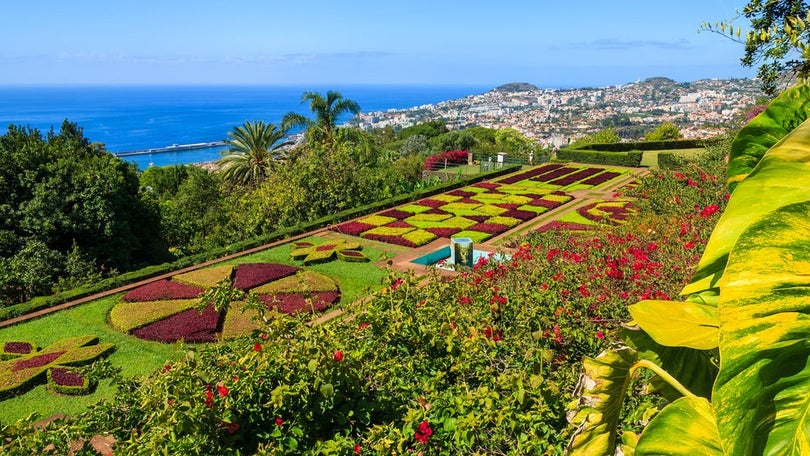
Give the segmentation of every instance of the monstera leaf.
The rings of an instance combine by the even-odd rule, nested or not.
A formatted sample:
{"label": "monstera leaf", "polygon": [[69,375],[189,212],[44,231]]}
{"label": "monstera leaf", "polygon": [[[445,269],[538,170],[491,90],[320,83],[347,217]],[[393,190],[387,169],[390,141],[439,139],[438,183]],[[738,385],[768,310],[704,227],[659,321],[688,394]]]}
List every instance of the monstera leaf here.
{"label": "monstera leaf", "polygon": [[691,282],[682,290],[682,294],[702,293],[716,288],[725,268],[729,253],[743,230],[750,224],[765,217],[774,210],[786,205],[810,199],[810,152],[810,121],[805,121],[770,149],[746,179],[738,185],[725,210],[711,236]]}
{"label": "monstera leaf", "polygon": [[785,91],[773,100],[764,111],[755,117],[744,127],[740,130],[732,143],[727,174],[729,186],[733,189],[736,184],[744,179],[755,168],[766,152],[782,138],[810,117],[810,86],[801,84]]}
{"label": "monstera leaf", "polygon": [[704,456],[725,455],[717,426],[717,420],[712,406],[705,398],[693,397],[683,397],[668,405],[654,417],[645,429],[640,438],[635,451],[636,455]]}
{"label": "monstera leaf", "polygon": [[810,330],[810,201],[786,206],[759,218],[741,233],[730,254],[721,286],[721,295],[719,305],[721,366],[714,389],[713,400],[721,436],[729,454],[777,454],[810,455]]}
{"label": "monstera leaf", "polygon": [[636,323],[657,342],[662,345],[676,347],[680,346],[702,350],[712,349],[718,346],[718,333],[719,321],[716,307],[687,301],[683,302],[656,300],[646,300],[630,306],[628,310]]}

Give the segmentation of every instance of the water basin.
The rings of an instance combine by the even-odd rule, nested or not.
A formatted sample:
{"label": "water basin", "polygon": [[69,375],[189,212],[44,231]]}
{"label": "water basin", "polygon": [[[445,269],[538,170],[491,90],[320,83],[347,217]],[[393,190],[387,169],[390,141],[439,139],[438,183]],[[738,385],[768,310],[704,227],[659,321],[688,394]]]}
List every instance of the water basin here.
{"label": "water basin", "polygon": [[[434,266],[445,269],[454,270],[451,260],[451,247],[446,246],[410,261],[413,263],[425,266]],[[512,255],[473,249],[473,264],[475,264],[482,258],[487,258],[491,256],[491,261],[505,261],[510,259]]]}

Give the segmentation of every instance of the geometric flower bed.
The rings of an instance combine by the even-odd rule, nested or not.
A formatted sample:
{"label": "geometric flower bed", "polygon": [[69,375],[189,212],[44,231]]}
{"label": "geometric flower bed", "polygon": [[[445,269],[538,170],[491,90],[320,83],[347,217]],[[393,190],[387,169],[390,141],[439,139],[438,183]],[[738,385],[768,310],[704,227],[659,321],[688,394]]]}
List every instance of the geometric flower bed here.
{"label": "geometric flower bed", "polygon": [[173,343],[181,340],[187,343],[215,342],[220,339],[249,333],[259,326],[249,318],[258,313],[242,312],[244,302],[233,303],[226,314],[218,312],[211,303],[200,312],[198,308],[200,294],[225,279],[231,279],[232,287],[257,296],[268,309],[290,314],[321,311],[339,301],[341,295],[337,283],[327,276],[290,265],[263,263],[246,263],[235,266],[218,266],[176,275],[170,279],[154,282],[135,289],[125,295],[121,303],[113,307],[109,316],[110,324],[117,329],[145,340]]}
{"label": "geometric flower bed", "polygon": [[292,260],[302,260],[303,264],[305,265],[330,261],[336,257],[344,261],[351,262],[366,262],[371,261],[360,251],[362,248],[359,243],[353,242],[339,241],[315,246],[312,242],[293,242],[294,247],[290,254]]}
{"label": "geometric flower bed", "polygon": [[346,234],[408,247],[419,247],[439,238],[468,237],[477,242],[485,241],[535,217],[570,201],[574,198],[564,191],[595,187],[622,175],[626,171],[610,168],[556,164],[545,164],[494,182],[482,182],[420,200],[410,204],[335,226],[329,229]]}
{"label": "geometric flower bed", "polygon": [[5,342],[2,346],[2,353],[4,361],[0,361],[0,398],[15,394],[34,386],[47,373],[47,379],[52,391],[64,394],[87,394],[91,386],[87,378],[71,371],[68,367],[87,363],[109,352],[114,348],[113,344],[97,344],[98,340],[97,336],[81,336],[58,341],[39,351],[30,342],[16,341]]}
{"label": "geometric flower bed", "polygon": [[576,211],[565,214],[559,217],[555,220],[542,226],[535,231],[542,232],[553,230],[557,230],[580,231],[594,228],[601,225],[607,225],[614,226],[624,223],[629,215],[638,212],[631,201],[622,199],[607,201],[596,201],[578,208]]}

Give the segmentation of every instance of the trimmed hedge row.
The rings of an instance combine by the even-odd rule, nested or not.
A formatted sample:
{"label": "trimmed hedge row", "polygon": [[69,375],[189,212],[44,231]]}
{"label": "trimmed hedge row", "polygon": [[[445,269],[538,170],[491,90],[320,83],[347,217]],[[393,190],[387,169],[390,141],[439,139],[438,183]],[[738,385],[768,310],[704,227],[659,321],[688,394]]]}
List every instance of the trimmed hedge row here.
{"label": "trimmed hedge row", "polygon": [[37,297],[27,302],[0,309],[0,322],[9,319],[123,286],[220,258],[315,230],[427,197],[514,172],[520,169],[521,165],[505,165],[504,167],[452,182],[447,182],[434,187],[380,201],[364,206],[347,210],[309,222],[279,230],[269,234],[240,242],[206,252],[181,258],[173,262],[154,265],[108,278],[67,291],[48,296]]}
{"label": "trimmed hedge row", "polygon": [[560,149],[557,153],[557,159],[563,161],[571,161],[581,163],[615,166],[634,167],[639,167],[642,159],[642,152],[637,150],[624,152],[597,151],[574,149]]}
{"label": "trimmed hedge row", "polygon": [[703,148],[716,143],[722,141],[722,138],[710,138],[706,139],[689,139],[675,140],[653,141],[588,144],[568,150],[596,151],[611,152],[627,152],[636,150],[640,151],[663,150],[684,149]]}

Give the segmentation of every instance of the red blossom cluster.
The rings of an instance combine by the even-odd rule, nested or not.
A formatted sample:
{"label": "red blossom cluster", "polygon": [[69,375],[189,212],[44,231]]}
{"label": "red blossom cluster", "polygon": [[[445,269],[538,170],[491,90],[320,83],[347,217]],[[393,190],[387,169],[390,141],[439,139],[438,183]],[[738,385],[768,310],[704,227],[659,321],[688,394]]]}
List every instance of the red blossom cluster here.
{"label": "red blossom cluster", "polygon": [[441,169],[445,162],[449,165],[458,165],[467,163],[468,157],[468,151],[464,150],[455,150],[438,153],[431,156],[426,159],[424,169],[427,170],[432,170]]}
{"label": "red blossom cluster", "polygon": [[216,333],[221,317],[220,313],[215,310],[213,306],[209,304],[202,313],[195,309],[189,309],[134,330],[132,334],[141,339],[168,343],[172,343],[182,340],[188,343],[216,342]]}
{"label": "red blossom cluster", "polygon": [[3,350],[5,353],[22,354],[30,354],[33,350],[33,346],[30,342],[13,341],[5,342]]}
{"label": "red blossom cluster", "polygon": [[234,288],[245,290],[289,276],[294,274],[301,269],[294,266],[272,263],[245,263],[236,267],[235,275],[233,284]]}
{"label": "red blossom cluster", "polygon": [[430,437],[434,433],[430,426],[428,420],[424,420],[420,423],[416,433],[415,431],[414,439],[418,442],[422,444],[427,444]]}

